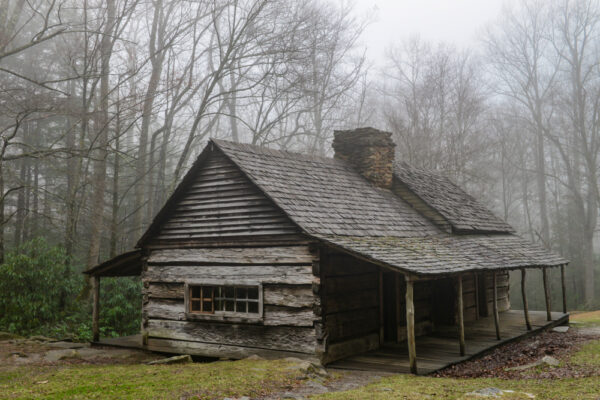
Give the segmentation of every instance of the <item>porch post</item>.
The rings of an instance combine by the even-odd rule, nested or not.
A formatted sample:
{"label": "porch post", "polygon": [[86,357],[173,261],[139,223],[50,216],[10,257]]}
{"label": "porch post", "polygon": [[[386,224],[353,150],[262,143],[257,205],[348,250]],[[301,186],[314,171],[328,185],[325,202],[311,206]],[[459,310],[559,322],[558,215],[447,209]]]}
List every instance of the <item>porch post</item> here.
{"label": "porch post", "polygon": [[564,264],[560,266],[561,272],[561,277],[562,295],[563,309],[563,313],[566,314],[567,312],[566,290],[565,273],[565,266]]}
{"label": "porch post", "polygon": [[465,342],[464,321],[464,313],[463,308],[464,310],[463,297],[463,280],[461,274],[458,277],[458,314],[459,336],[459,341],[460,355],[463,356],[465,355]]}
{"label": "porch post", "polygon": [[500,335],[499,322],[498,306],[497,301],[497,275],[495,270],[493,273],[493,310],[495,326],[497,340],[501,339]]}
{"label": "porch post", "polygon": [[552,320],[551,311],[551,305],[550,298],[548,281],[547,274],[547,270],[545,267],[542,269],[543,275],[543,282],[545,299],[546,307],[547,320],[550,321]]}
{"label": "porch post", "polygon": [[532,330],[528,310],[528,304],[526,294],[526,270],[524,267],[521,271],[522,275],[521,284],[522,297],[524,314],[527,330]]}
{"label": "porch post", "polygon": [[99,306],[100,284],[100,277],[94,275],[92,278],[93,301],[92,318],[92,325],[93,341],[98,343],[99,339]]}
{"label": "porch post", "polygon": [[384,310],[383,279],[383,271],[380,270],[379,273],[379,342],[381,346],[384,342]]}
{"label": "porch post", "polygon": [[417,367],[416,350],[415,337],[414,314],[413,289],[413,282],[409,276],[405,276],[406,284],[406,311],[407,333],[407,337],[409,360],[410,370],[412,374],[417,374]]}

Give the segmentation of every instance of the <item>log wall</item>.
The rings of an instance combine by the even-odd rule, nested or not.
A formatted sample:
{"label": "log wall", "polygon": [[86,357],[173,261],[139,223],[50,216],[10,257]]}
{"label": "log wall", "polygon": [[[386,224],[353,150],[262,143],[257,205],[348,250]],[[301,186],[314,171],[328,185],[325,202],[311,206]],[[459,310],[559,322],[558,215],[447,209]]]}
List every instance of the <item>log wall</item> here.
{"label": "log wall", "polygon": [[[463,304],[464,322],[476,320],[478,316],[475,274],[465,274],[463,277]],[[497,281],[498,311],[506,311],[510,309],[509,288],[509,276],[507,271],[497,272]],[[477,279],[484,279],[485,293],[479,293],[479,302],[487,301],[487,311],[488,315],[493,315],[493,273],[488,272],[484,273],[479,273]]]}
{"label": "log wall", "polygon": [[[316,257],[306,245],[288,246],[217,248],[159,249],[150,253],[142,277],[144,286],[143,323],[149,350],[179,352],[208,356],[238,358],[253,354],[269,357],[292,355],[308,358],[316,358],[317,344],[314,323],[317,318],[314,308],[319,301],[312,288],[319,279],[312,274]],[[200,284],[263,284],[263,319],[198,320],[202,316],[194,315],[194,320],[185,314],[184,293],[186,282]],[[216,314],[206,318],[218,318]]]}
{"label": "log wall", "polygon": [[[501,272],[497,272],[497,291],[498,311],[500,312],[510,310],[509,285],[509,274],[506,270]],[[493,273],[486,273],[485,277],[486,283],[486,294],[488,310],[488,315],[493,315]]]}

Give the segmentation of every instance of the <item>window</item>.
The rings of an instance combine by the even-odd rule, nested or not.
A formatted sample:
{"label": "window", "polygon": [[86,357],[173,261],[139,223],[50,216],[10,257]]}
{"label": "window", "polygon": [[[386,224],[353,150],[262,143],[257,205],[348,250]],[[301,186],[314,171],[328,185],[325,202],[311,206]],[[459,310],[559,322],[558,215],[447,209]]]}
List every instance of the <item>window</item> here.
{"label": "window", "polygon": [[221,314],[225,315],[234,313],[238,315],[258,316],[260,311],[260,286],[219,286],[197,285],[188,285],[189,303],[189,312],[193,314]]}

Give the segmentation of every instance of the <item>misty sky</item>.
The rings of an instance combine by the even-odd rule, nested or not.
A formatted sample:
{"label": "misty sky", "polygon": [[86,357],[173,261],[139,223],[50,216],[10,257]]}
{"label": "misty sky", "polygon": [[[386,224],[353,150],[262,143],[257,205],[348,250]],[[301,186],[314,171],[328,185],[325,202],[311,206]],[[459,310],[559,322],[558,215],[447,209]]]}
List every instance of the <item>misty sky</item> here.
{"label": "misty sky", "polygon": [[394,42],[398,42],[414,34],[419,34],[423,39],[435,42],[443,41],[453,43],[459,47],[463,47],[477,44],[477,37],[485,23],[496,18],[501,10],[505,0],[356,0],[357,11],[362,14],[369,12],[373,13],[373,21],[369,26],[363,36],[364,43],[368,48],[368,56],[371,61],[381,66],[385,48]]}

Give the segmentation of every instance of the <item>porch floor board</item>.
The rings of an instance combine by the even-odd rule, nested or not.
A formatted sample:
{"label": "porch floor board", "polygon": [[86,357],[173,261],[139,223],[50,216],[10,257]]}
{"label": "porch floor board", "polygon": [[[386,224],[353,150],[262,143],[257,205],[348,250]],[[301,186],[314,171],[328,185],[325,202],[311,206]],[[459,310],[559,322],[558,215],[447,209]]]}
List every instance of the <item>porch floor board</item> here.
{"label": "porch floor board", "polygon": [[[546,311],[529,311],[532,331],[527,331],[523,311],[519,310],[511,310],[499,313],[501,341],[496,339],[495,328],[493,316],[483,317],[478,320],[465,323],[465,333],[466,353],[462,358],[459,353],[458,330],[456,326],[439,327],[435,332],[416,338],[416,348],[418,375],[425,375],[481,355],[501,345],[536,333],[547,328],[568,323],[569,314],[558,312],[552,312],[552,321],[546,321]],[[349,357],[329,364],[327,368],[379,371],[401,373],[410,373],[409,362],[406,342],[395,344],[386,344],[380,349]]]}

